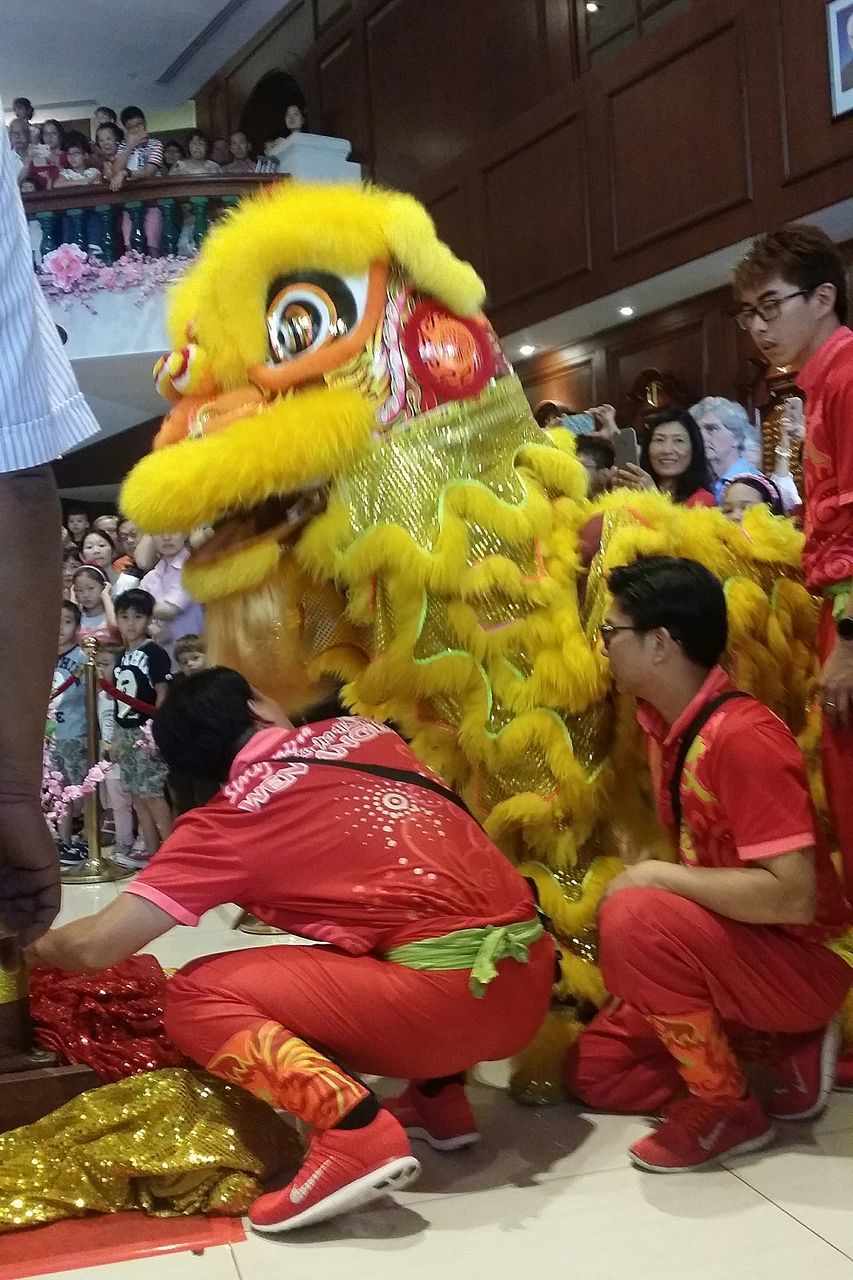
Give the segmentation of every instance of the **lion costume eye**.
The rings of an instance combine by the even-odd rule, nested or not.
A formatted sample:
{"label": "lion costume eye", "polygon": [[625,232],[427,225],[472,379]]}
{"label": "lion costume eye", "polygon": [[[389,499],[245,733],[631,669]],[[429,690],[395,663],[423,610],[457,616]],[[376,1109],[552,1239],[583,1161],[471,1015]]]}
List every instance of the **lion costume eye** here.
{"label": "lion costume eye", "polygon": [[322,272],[306,272],[274,279],[269,289],[266,314],[269,345],[269,364],[287,363],[334,342],[352,331],[364,313],[367,298],[368,276],[342,277]]}

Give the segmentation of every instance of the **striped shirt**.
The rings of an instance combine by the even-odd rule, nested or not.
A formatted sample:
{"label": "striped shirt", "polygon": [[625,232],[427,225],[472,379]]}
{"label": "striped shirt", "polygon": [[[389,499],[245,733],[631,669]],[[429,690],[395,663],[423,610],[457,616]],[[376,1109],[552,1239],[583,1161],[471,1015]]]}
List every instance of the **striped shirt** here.
{"label": "striped shirt", "polygon": [[78,387],[35,274],[26,219],[17,184],[20,162],[11,150],[4,128],[0,140],[0,472],[11,472],[38,466],[55,458],[98,431],[98,424]]}
{"label": "striped shirt", "polygon": [[[161,141],[149,136],[132,151],[127,164],[127,170],[131,172],[139,171],[149,165],[154,165],[159,169],[164,165],[163,146]],[[126,142],[118,145],[118,154],[122,154],[127,150]]]}

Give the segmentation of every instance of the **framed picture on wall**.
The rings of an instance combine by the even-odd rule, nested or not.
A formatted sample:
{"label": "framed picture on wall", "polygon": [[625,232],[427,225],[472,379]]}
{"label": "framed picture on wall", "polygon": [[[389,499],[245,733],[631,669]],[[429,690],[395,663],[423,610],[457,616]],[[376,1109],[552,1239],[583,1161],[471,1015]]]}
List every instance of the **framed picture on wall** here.
{"label": "framed picture on wall", "polygon": [[828,0],[827,9],[829,68],[830,76],[833,119],[853,111],[853,0]]}

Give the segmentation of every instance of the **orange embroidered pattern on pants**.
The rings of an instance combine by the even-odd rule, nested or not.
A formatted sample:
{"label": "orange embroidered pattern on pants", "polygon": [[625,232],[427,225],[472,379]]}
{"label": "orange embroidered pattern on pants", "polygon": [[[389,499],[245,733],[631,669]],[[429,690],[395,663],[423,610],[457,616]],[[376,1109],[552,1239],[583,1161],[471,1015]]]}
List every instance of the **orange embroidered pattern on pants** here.
{"label": "orange embroidered pattern on pants", "polygon": [[206,1065],[209,1071],[239,1085],[254,1095],[320,1129],[327,1129],[338,1123],[354,1106],[368,1095],[368,1091],[327,1058],[276,1022],[268,1021],[233,1035]]}
{"label": "orange embroidered pattern on pants", "polygon": [[668,1017],[645,1015],[666,1048],[675,1059],[682,1077],[692,1093],[709,1100],[723,1098],[742,1097],[746,1090],[746,1082],[719,1019],[713,1010],[704,1010]]}

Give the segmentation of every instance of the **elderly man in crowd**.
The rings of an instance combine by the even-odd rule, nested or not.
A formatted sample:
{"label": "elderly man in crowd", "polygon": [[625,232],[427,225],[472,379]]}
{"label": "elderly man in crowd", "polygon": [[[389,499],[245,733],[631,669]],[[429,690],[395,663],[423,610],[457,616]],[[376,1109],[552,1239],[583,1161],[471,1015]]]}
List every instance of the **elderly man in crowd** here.
{"label": "elderly man in crowd", "polygon": [[759,474],[758,468],[749,461],[745,454],[745,447],[753,431],[747,412],[741,404],[722,397],[708,396],[692,407],[690,411],[701,429],[708,463],[712,473],[714,496],[719,504],[726,484],[735,477],[746,474]]}

